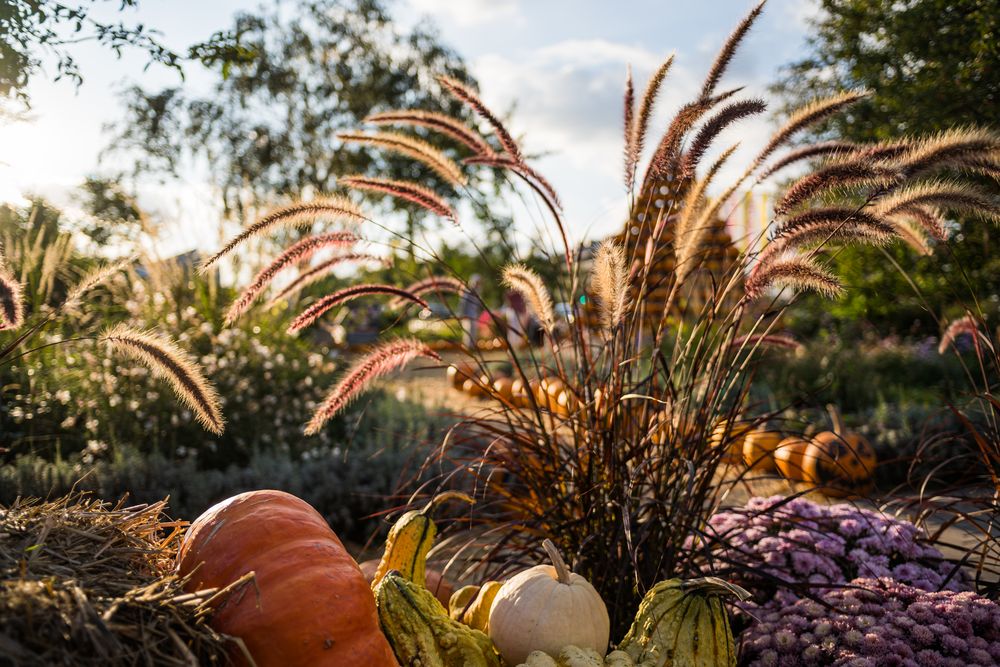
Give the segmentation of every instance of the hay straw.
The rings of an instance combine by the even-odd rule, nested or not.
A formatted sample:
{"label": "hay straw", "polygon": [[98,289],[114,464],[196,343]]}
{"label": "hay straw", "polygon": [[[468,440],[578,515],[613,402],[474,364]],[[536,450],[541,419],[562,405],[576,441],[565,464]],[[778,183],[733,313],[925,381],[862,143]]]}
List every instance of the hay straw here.
{"label": "hay straw", "polygon": [[78,493],[48,502],[20,499],[8,508],[0,508],[0,663],[20,665],[92,665],[96,666],[226,664],[227,640],[208,627],[208,600],[219,593],[215,588],[185,594],[184,581],[171,573],[184,522],[170,521],[165,515],[166,501],[128,507],[123,500],[112,504]]}

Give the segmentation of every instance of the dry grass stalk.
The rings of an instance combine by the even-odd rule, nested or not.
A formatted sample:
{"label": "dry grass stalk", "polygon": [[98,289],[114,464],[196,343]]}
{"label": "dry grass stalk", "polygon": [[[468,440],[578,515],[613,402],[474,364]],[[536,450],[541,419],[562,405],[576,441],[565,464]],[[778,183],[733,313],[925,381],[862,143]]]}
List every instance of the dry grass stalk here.
{"label": "dry grass stalk", "polygon": [[509,132],[496,116],[469,87],[453,78],[445,76],[439,76],[438,81],[451,95],[466,105],[486,121],[493,129],[505,152],[514,160],[519,162],[523,161],[519,147]]}
{"label": "dry grass stalk", "polygon": [[273,210],[252,224],[232,239],[218,252],[203,263],[201,269],[202,273],[224,256],[246,241],[279,228],[300,227],[311,225],[320,220],[341,220],[358,223],[367,219],[357,205],[343,197],[323,197],[309,201],[298,202]]}
{"label": "dry grass stalk", "polygon": [[606,240],[600,246],[595,257],[591,280],[591,286],[598,298],[602,322],[608,330],[613,330],[622,322],[627,304],[628,282],[627,265],[624,249],[613,240]]}
{"label": "dry grass stalk", "polygon": [[480,134],[460,121],[442,113],[430,111],[414,110],[394,110],[370,115],[363,121],[378,125],[408,125],[422,127],[435,131],[452,139],[462,144],[477,154],[486,155],[494,154],[493,148],[489,144]]}
{"label": "dry grass stalk", "polygon": [[289,247],[259,272],[252,282],[231,305],[225,316],[225,323],[229,325],[236,321],[252,304],[263,291],[281,271],[299,262],[305,261],[320,251],[332,248],[341,249],[351,246],[359,240],[357,236],[350,232],[332,232],[306,237]]}
{"label": "dry grass stalk", "polygon": [[420,341],[403,339],[382,344],[354,363],[338,384],[333,388],[315,412],[304,431],[307,436],[317,433],[329,419],[336,415],[376,379],[403,367],[416,358],[423,357],[440,361],[439,355]]}
{"label": "dry grass stalk", "polygon": [[828,298],[836,298],[844,292],[843,287],[834,275],[817,264],[813,259],[793,255],[777,256],[774,260],[757,266],[747,279],[744,286],[745,295],[748,300],[759,299],[770,287],[788,287],[797,291],[812,290]]}
{"label": "dry grass stalk", "polygon": [[340,264],[352,262],[362,262],[381,263],[387,267],[391,264],[385,259],[374,255],[359,253],[347,253],[349,254],[338,255],[321,262],[301,273],[290,283],[281,290],[268,302],[270,306],[297,293],[303,289],[329,275]]}
{"label": "dry grass stalk", "polygon": [[139,331],[123,323],[113,327],[100,336],[100,340],[108,343],[112,350],[134,359],[148,367],[154,374],[167,380],[180,400],[192,410],[199,423],[210,432],[220,436],[224,429],[224,419],[221,412],[219,396],[191,355],[182,350],[172,341],[166,337],[149,331]]}
{"label": "dry grass stalk", "polygon": [[891,241],[895,236],[894,225],[888,220],[864,211],[843,207],[828,207],[807,211],[790,219],[776,228],[772,242],[759,254],[758,261],[762,264],[786,250],[799,249],[809,245],[822,245],[833,242],[844,243],[866,243],[872,245],[883,245]]}
{"label": "dry grass stalk", "polygon": [[806,105],[792,114],[771,138],[766,146],[761,151],[750,167],[749,171],[754,171],[778,149],[789,141],[796,133],[829,117],[866,97],[870,94],[866,91],[848,91],[828,97],[816,100]]}
{"label": "dry grass stalk", "polygon": [[736,337],[730,345],[731,348],[738,349],[764,347],[770,347],[794,350],[798,350],[803,349],[803,345],[791,335],[781,334],[767,334],[755,333],[753,334],[744,334]]}
{"label": "dry grass stalk", "polygon": [[802,177],[788,188],[775,207],[776,215],[784,214],[806,201],[823,193],[837,188],[858,187],[887,187],[896,181],[896,174],[887,168],[874,164],[858,161],[850,161],[826,165]]}
{"label": "dry grass stalk", "polygon": [[420,297],[405,290],[391,285],[377,284],[362,284],[344,288],[321,298],[312,304],[308,308],[295,318],[288,328],[288,333],[295,333],[309,326],[325,313],[333,308],[358,298],[376,295],[389,295],[427,308],[428,304]]}
{"label": "dry grass stalk", "polygon": [[979,323],[971,313],[967,314],[950,322],[941,338],[938,348],[939,354],[943,354],[947,351],[949,347],[953,346],[959,337],[963,335],[968,335],[974,338],[982,336]]}
{"label": "dry grass stalk", "polygon": [[842,141],[829,141],[820,143],[807,145],[789,152],[766,167],[759,175],[756,181],[759,184],[772,175],[789,166],[805,160],[820,157],[828,157],[845,155],[858,149],[858,144]]}
{"label": "dry grass stalk", "polygon": [[503,269],[502,278],[503,284],[523,296],[542,327],[547,332],[551,333],[555,325],[555,318],[551,296],[540,276],[526,266],[520,264],[508,265]]}
{"label": "dry grass stalk", "polygon": [[0,267],[0,317],[0,330],[14,330],[20,328],[24,321],[23,298],[22,285],[6,267]]}
{"label": "dry grass stalk", "polygon": [[759,18],[766,2],[762,0],[741,21],[727,39],[717,55],[704,82],[700,95],[700,99],[706,99],[712,96],[716,87],[733,59],[740,44],[746,36],[754,23]]}
{"label": "dry grass stalk", "polygon": [[[466,287],[465,283],[455,278],[448,276],[434,276],[411,283],[405,288],[406,292],[418,296],[423,296],[426,294],[459,294],[465,291]],[[405,305],[404,301],[400,299],[395,299],[390,302],[390,307],[397,308]]]}
{"label": "dry grass stalk", "polygon": [[104,283],[113,276],[126,269],[132,262],[131,257],[98,267],[81,278],[71,290],[62,305],[62,309],[73,310],[79,305],[83,296],[92,289]]}
{"label": "dry grass stalk", "polygon": [[627,189],[632,189],[634,178],[634,166],[638,159],[633,159],[632,135],[635,123],[635,93],[631,65],[627,66],[625,89],[623,100],[623,132],[625,139],[623,152],[624,164],[624,179]]}
{"label": "dry grass stalk", "polygon": [[966,165],[966,161],[972,159],[974,164],[983,156],[1000,150],[1000,138],[994,133],[984,129],[972,128],[959,128],[946,131],[921,141],[910,151],[899,158],[902,172],[911,178],[942,167],[961,167]]}
{"label": "dry grass stalk", "polygon": [[955,181],[931,181],[910,186],[899,190],[879,201],[874,208],[878,214],[889,216],[916,206],[922,207],[931,206],[967,213],[995,222],[1000,222],[1000,203],[993,197],[984,193],[972,186]]}
{"label": "dry grass stalk", "polygon": [[929,245],[925,230],[908,218],[893,217],[892,223],[899,237],[919,254],[926,256],[933,254],[933,248]]}
{"label": "dry grass stalk", "polygon": [[358,190],[381,193],[410,202],[434,214],[457,223],[457,217],[451,206],[442,198],[432,191],[418,184],[408,181],[368,177],[355,175],[338,178],[338,182],[342,185]]}
{"label": "dry grass stalk", "polygon": [[689,178],[693,177],[698,166],[712,142],[724,129],[741,120],[754,115],[762,113],[766,110],[766,103],[761,99],[753,99],[736,102],[726,105],[703,125],[693,139],[683,158],[680,171],[682,176]]}
{"label": "dry grass stalk", "polygon": [[340,132],[336,136],[344,142],[369,145],[395,152],[410,158],[427,166],[446,181],[456,187],[466,185],[466,179],[457,164],[442,152],[427,142],[408,135],[394,132]]}
{"label": "dry grass stalk", "polygon": [[901,218],[908,219],[922,228],[925,234],[938,241],[946,241],[948,237],[948,232],[943,219],[939,211],[931,207],[917,206],[910,206],[899,209],[893,214],[894,218]]}
{"label": "dry grass stalk", "polygon": [[551,207],[557,210],[563,207],[556,191],[545,177],[525,163],[503,156],[489,157],[482,157],[468,158],[462,161],[466,164],[508,169],[518,174],[549,202]]}
{"label": "dry grass stalk", "polygon": [[634,186],[635,172],[644,147],[648,130],[660,89],[675,59],[672,54],[658,67],[649,80],[639,106],[634,123],[628,123],[625,138],[625,144],[626,164],[625,168],[626,180],[626,187],[630,189]]}

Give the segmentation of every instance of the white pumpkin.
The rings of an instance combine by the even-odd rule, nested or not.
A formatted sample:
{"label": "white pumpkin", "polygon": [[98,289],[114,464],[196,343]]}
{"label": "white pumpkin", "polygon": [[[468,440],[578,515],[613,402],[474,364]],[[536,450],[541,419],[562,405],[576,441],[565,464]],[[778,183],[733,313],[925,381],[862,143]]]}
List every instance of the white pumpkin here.
{"label": "white pumpkin", "polygon": [[494,600],[489,619],[489,634],[507,665],[517,665],[524,662],[532,651],[541,651],[556,656],[563,647],[570,645],[593,650],[603,657],[607,652],[610,636],[610,621],[606,607],[599,594],[585,578],[570,571],[552,542],[547,539],[542,543],[552,561],[552,565],[538,565],[516,575],[504,583]]}

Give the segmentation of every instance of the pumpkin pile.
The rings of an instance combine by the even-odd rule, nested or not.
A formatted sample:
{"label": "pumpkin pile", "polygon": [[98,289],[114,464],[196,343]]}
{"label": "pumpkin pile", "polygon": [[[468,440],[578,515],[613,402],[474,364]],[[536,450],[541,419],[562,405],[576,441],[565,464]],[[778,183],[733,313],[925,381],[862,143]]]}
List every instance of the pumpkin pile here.
{"label": "pumpkin pile", "polygon": [[447,598],[447,606],[426,586],[432,581],[425,563],[437,532],[432,512],[446,500],[473,501],[466,493],[448,492],[436,496],[422,509],[404,513],[390,531],[383,554],[369,580],[319,513],[304,501],[286,492],[267,490],[239,494],[211,508],[193,523],[180,547],[176,567],[192,593],[208,588],[221,589],[252,576],[254,585],[217,601],[211,619],[212,628],[233,640],[230,656],[234,664],[262,667],[293,667],[346,665],[428,667],[658,667],[681,664],[702,667],[733,667],[737,658],[723,598],[746,592],[715,578],[663,581],[648,591],[626,637],[609,653],[610,627],[607,609],[600,595],[586,579],[570,570],[552,540],[542,542],[552,564],[535,565],[507,580],[460,588]]}

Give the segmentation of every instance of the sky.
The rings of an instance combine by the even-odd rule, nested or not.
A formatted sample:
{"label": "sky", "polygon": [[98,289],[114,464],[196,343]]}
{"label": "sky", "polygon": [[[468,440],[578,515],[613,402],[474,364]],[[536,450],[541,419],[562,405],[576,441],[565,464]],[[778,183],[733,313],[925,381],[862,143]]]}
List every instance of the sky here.
{"label": "sky", "polygon": [[[541,155],[534,164],[555,186],[564,201],[569,232],[577,239],[594,238],[618,230],[627,214],[626,197],[621,176],[621,106],[626,67],[631,66],[639,91],[652,71],[672,52],[677,56],[658,105],[660,128],[670,112],[693,95],[720,44],[753,3],[745,0],[391,0],[390,11],[403,28],[425,18],[438,25],[442,42],[457,50],[479,82],[483,100],[496,110],[511,110],[511,131],[524,138],[526,153]],[[33,107],[29,121],[0,125],[0,201],[17,201],[27,193],[41,194],[72,211],[78,208],[74,190],[88,174],[128,168],[98,160],[108,138],[103,126],[122,117],[116,93],[131,83],[152,89],[182,84],[175,72],[156,65],[145,70],[145,57],[133,52],[120,59],[101,47],[83,44],[74,53],[85,78],[82,87],[36,75],[29,87]],[[803,56],[808,19],[815,10],[815,0],[770,0],[764,14],[742,47],[723,84],[746,85],[749,95],[764,95],[782,66]],[[159,250],[170,253],[217,245],[219,213],[212,190],[194,175],[180,183],[148,184],[139,192],[141,205],[155,210],[164,223]],[[130,17],[160,31],[163,42],[179,51],[230,25],[233,13],[258,7],[258,0],[143,0]],[[742,142],[733,163],[764,143],[774,120],[768,116],[745,123],[717,143]],[[189,64],[183,85],[193,92],[207,91],[215,74]],[[516,212],[522,230],[529,226],[528,216]]]}

